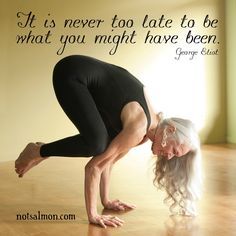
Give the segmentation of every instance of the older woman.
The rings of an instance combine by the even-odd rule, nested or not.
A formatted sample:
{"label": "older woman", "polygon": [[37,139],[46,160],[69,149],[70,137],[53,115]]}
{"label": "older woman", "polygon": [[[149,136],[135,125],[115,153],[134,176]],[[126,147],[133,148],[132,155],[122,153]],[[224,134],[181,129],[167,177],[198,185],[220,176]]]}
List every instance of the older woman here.
{"label": "older woman", "polygon": [[133,209],[135,206],[118,201],[111,201],[108,195],[108,186],[111,169],[113,164],[127,153],[131,148],[141,144],[149,139],[153,142],[152,152],[158,156],[155,171],[155,182],[157,186],[166,190],[167,194],[166,200],[171,202],[170,209],[174,210],[177,205],[183,214],[195,214],[194,200],[198,198],[200,179],[200,161],[198,137],[190,121],[178,118],[162,119],[161,115],[155,113],[148,100],[143,84],[123,68],[87,56],[73,55],[65,58],[58,62],[54,69],[53,76],[53,84],[58,101],[69,118],[79,130],[79,134],[49,143],[29,143],[15,162],[16,171],[21,178],[31,168],[47,158],[53,156],[80,157],[92,157],[85,167],[85,196],[86,206],[89,222],[103,226],[119,226],[123,224],[122,220],[117,217],[97,214],[97,202],[98,186],[100,185],[101,202],[105,208],[117,210]]}

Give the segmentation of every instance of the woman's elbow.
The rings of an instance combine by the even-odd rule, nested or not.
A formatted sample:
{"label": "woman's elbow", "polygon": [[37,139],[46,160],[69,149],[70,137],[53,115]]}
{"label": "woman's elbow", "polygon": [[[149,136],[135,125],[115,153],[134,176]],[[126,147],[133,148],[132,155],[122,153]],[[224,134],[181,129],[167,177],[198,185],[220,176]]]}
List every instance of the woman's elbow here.
{"label": "woman's elbow", "polygon": [[102,170],[102,169],[99,165],[88,163],[85,167],[85,176],[89,176],[90,177],[95,176],[99,176],[101,174]]}

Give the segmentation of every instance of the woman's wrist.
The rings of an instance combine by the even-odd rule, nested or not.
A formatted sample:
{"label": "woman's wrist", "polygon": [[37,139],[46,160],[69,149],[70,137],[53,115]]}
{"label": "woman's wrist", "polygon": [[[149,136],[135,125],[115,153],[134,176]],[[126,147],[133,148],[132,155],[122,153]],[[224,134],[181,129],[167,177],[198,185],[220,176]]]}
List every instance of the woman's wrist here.
{"label": "woman's wrist", "polygon": [[94,212],[89,212],[88,214],[88,218],[89,220],[94,219],[97,215],[98,217],[98,215],[97,211],[92,211]]}
{"label": "woman's wrist", "polygon": [[102,201],[101,202],[104,207],[106,207],[110,202],[110,201],[107,197],[106,199],[102,199]]}

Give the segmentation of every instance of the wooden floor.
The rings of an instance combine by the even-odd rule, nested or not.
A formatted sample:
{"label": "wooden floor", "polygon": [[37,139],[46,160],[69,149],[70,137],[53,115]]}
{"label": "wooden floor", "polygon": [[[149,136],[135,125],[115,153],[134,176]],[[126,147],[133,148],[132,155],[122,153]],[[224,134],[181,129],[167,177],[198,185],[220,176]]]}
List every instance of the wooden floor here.
{"label": "wooden floor", "polygon": [[[118,215],[125,221],[124,226],[119,228],[108,228],[107,230],[88,224],[84,205],[83,190],[83,182],[84,166],[88,159],[68,158],[51,158],[33,169],[22,179],[17,178],[14,172],[14,161],[0,163],[0,236],[7,236],[52,236],[56,235],[77,236],[125,236],[129,235],[136,236],[170,236],[174,235],[185,236],[230,236],[236,235],[236,146],[219,145],[217,146],[202,146],[203,164],[205,174],[203,199],[198,203],[199,214],[196,218],[182,217],[170,217],[168,209],[162,202],[164,194],[156,190],[152,183],[152,173],[153,163],[149,153],[139,149],[130,153],[114,167],[112,178],[111,196],[137,205],[136,210]],[[23,218],[28,214],[34,215],[39,213],[44,214],[75,214],[75,220],[41,220],[16,220],[17,214],[21,214]],[[102,208],[99,204],[99,211],[102,212]]]}

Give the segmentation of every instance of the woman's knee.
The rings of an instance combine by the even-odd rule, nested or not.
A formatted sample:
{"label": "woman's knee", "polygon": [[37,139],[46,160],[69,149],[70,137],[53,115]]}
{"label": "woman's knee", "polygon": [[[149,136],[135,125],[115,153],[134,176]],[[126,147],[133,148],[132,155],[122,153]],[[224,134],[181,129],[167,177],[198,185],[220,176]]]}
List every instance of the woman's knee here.
{"label": "woman's knee", "polygon": [[108,146],[109,144],[109,137],[105,135],[95,138],[93,138],[93,140],[94,141],[90,142],[89,148],[92,156],[96,156],[104,152]]}

